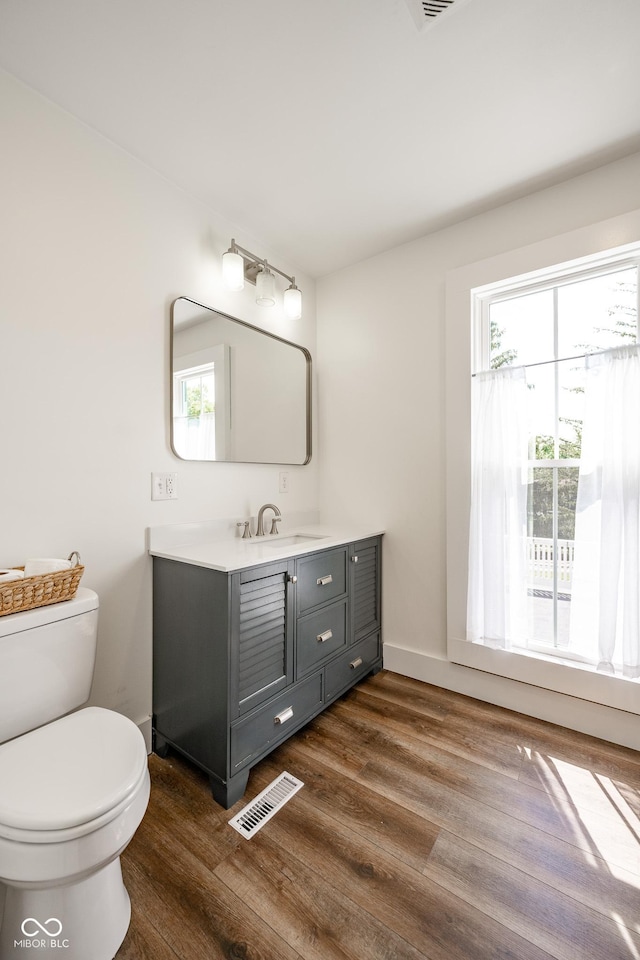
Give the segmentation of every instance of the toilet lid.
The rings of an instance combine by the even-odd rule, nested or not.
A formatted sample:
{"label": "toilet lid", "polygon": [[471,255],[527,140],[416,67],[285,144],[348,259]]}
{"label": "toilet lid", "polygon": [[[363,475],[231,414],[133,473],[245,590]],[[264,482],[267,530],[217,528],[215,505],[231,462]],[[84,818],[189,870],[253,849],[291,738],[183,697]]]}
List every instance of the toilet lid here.
{"label": "toilet lid", "polygon": [[141,732],[131,720],[113,711],[89,706],[0,746],[0,825],[27,830],[57,830],[88,823],[115,807],[136,787],[146,766],[146,746]]}

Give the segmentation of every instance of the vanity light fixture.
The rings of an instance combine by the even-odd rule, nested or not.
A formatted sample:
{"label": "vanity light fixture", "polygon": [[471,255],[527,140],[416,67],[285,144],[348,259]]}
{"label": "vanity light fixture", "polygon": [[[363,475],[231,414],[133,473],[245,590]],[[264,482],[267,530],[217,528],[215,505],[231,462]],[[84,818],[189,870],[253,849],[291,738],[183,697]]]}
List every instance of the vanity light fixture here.
{"label": "vanity light fixture", "polygon": [[256,284],[256,303],[262,306],[273,306],[276,301],[274,272],[278,274],[290,282],[284,293],[284,311],[287,318],[293,320],[300,319],[302,312],[302,295],[295,282],[295,277],[290,276],[239,245],[232,238],[230,248],[222,256],[222,268],[223,278],[228,289],[235,291],[243,290],[245,281]]}

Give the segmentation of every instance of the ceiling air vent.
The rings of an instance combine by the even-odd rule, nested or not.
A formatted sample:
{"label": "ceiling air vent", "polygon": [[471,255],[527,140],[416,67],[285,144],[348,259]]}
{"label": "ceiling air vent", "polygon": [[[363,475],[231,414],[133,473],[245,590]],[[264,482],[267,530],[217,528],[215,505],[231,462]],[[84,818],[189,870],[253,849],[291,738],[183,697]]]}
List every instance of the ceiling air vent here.
{"label": "ceiling air vent", "polygon": [[469,0],[406,0],[408,6],[419,31],[442,21],[449,14],[463,6]]}

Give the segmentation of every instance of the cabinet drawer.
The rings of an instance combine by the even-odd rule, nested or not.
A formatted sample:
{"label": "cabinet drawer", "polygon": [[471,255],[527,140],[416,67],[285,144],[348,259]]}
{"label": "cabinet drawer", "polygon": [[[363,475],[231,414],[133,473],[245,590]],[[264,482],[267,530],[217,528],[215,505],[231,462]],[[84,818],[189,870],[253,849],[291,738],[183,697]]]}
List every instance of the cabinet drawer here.
{"label": "cabinet drawer", "polygon": [[377,633],[350,647],[348,652],[326,666],[325,671],[325,700],[329,700],[355,682],[358,678],[366,675],[379,658],[380,654],[380,635]]}
{"label": "cabinet drawer", "polygon": [[328,551],[298,560],[296,565],[297,583],[297,611],[299,616],[309,612],[319,605],[338,599],[346,593],[347,585],[347,547]]}
{"label": "cabinet drawer", "polygon": [[327,658],[346,646],[347,638],[347,601],[343,601],[322,609],[316,613],[298,621],[296,643],[296,677],[300,678],[310,672]]}
{"label": "cabinet drawer", "polygon": [[292,730],[300,726],[304,719],[313,715],[323,702],[322,685],[322,674],[318,673],[280,695],[270,703],[249,717],[233,724],[231,728],[231,767],[234,772],[251,762],[257,756],[271,746],[287,738]]}

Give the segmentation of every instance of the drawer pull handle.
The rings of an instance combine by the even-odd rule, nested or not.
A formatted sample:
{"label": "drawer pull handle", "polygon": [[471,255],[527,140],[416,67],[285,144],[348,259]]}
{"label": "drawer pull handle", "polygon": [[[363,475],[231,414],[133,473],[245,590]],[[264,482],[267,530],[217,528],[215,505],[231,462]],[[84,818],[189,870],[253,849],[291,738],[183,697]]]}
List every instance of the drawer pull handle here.
{"label": "drawer pull handle", "polygon": [[333,634],[331,629],[330,629],[316,636],[318,642],[322,643],[332,638]]}
{"label": "drawer pull handle", "polygon": [[293,707],[289,707],[274,717],[274,724],[279,725],[283,724],[287,721],[292,718],[294,714]]}
{"label": "drawer pull handle", "polygon": [[332,583],[333,579],[331,574],[330,574],[317,579],[317,585],[322,586]]}
{"label": "drawer pull handle", "polygon": [[363,661],[361,657],[359,657],[354,660],[350,662],[350,668],[352,669],[356,669],[360,666],[362,665]]}

